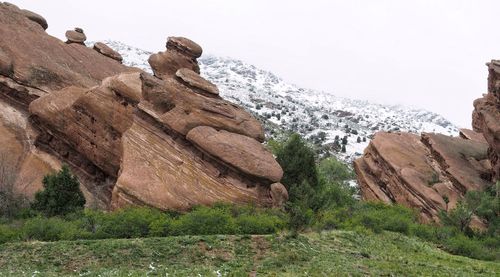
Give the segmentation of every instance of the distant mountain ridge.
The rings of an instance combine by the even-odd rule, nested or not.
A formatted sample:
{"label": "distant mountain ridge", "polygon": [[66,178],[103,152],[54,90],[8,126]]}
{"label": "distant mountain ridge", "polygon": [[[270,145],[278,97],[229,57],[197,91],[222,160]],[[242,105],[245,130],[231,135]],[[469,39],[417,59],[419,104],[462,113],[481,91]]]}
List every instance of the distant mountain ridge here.
{"label": "distant mountain ridge", "polygon": [[[272,137],[279,133],[276,128],[297,132],[319,145],[323,145],[327,151],[332,151],[341,159],[349,162],[360,156],[374,133],[378,131],[402,131],[415,133],[428,132],[434,132],[449,135],[458,135],[458,130],[456,126],[442,116],[432,112],[400,106],[385,105],[335,96],[331,94],[315,90],[302,88],[286,82],[272,73],[236,59],[204,55],[199,60],[201,71],[201,75],[218,86],[222,97],[244,107],[251,112],[259,116],[264,121],[267,135]],[[119,52],[123,57],[124,64],[141,68],[148,72],[152,71],[146,59],[153,53],[115,41],[105,41],[109,46]],[[341,151],[341,144],[343,136],[347,137],[345,153]]]}

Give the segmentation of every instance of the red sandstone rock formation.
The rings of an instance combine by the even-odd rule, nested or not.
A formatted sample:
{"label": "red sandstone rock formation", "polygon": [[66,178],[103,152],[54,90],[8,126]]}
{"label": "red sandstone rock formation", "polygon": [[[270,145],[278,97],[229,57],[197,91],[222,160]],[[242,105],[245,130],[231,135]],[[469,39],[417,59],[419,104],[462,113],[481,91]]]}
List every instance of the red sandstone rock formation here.
{"label": "red sandstone rock formation", "polygon": [[[447,210],[454,208],[457,202],[468,190],[481,190],[493,184],[500,177],[500,62],[493,61],[489,64],[488,93],[474,102],[473,125],[474,130],[460,129],[460,138],[453,138],[435,134],[424,134],[420,137],[415,135],[402,133],[398,134],[378,133],[370,143],[362,158],[355,161],[354,165],[363,198],[367,200],[379,200],[389,203],[398,203],[420,210],[422,221],[438,221],[437,212],[442,209]],[[476,221],[476,226],[481,224]]]}
{"label": "red sandstone rock formation", "polygon": [[[20,181],[19,187],[29,184],[24,193],[31,195],[40,187],[40,177],[64,163],[70,164],[82,180],[82,188],[88,201],[102,207],[118,208],[127,205],[145,205],[165,209],[185,210],[195,205],[218,202],[251,203],[266,206],[281,206],[288,197],[286,190],[279,182],[283,172],[270,153],[260,144],[264,139],[263,129],[259,122],[243,109],[220,98],[216,86],[200,77],[196,59],[203,53],[201,47],[186,38],[170,37],[167,43],[167,51],[153,55],[149,59],[156,76],[123,65],[113,60],[119,56],[104,47],[97,47],[97,51],[82,45],[83,32],[76,29],[70,35],[68,44],[46,34],[37,18],[15,7],[0,3],[0,111],[0,133],[10,148],[5,150],[14,153],[19,165],[16,170]],[[30,174],[34,175],[31,183],[22,180]]]}
{"label": "red sandstone rock formation", "polygon": [[472,123],[473,127],[476,132],[482,133],[489,145],[488,154],[492,167],[492,173],[495,180],[500,180],[500,113],[500,61],[493,60],[487,64],[489,70],[488,83],[488,93],[481,98],[474,101],[473,123]]}
{"label": "red sandstone rock formation", "polygon": [[488,145],[484,143],[466,139],[449,137],[438,134],[422,134],[421,137],[413,134],[403,133],[377,133],[367,148],[363,157],[356,160],[354,164],[363,199],[368,200],[379,200],[389,203],[399,203],[409,207],[415,208],[421,212],[421,219],[426,222],[433,221],[438,221],[438,213],[440,209],[448,210],[454,208],[458,200],[462,198],[466,191],[483,189],[490,185],[489,164],[486,153]]}

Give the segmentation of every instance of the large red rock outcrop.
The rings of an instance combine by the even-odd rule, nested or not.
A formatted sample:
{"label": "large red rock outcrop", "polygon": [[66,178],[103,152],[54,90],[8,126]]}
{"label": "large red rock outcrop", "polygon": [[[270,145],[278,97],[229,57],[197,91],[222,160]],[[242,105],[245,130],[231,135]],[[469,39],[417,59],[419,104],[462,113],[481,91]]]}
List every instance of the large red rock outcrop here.
{"label": "large red rock outcrop", "polygon": [[488,154],[492,167],[492,173],[495,180],[500,180],[500,98],[500,61],[493,60],[487,64],[489,72],[488,81],[488,93],[481,98],[474,101],[473,123],[472,122],[473,127],[476,132],[482,133],[489,145]]}
{"label": "large red rock outcrop", "polygon": [[[389,203],[399,203],[419,210],[423,221],[439,221],[438,214],[439,210],[452,210],[468,190],[482,190],[490,186],[500,178],[500,61],[494,60],[487,64],[489,70],[488,85],[488,93],[481,98],[474,101],[474,108],[472,125],[474,130],[460,129],[460,137],[448,137],[436,134],[424,134],[420,136],[403,133],[394,134],[388,133],[378,133],[370,143],[362,158],[355,161],[354,165],[362,196],[365,200],[379,200]],[[481,222],[472,222],[477,227],[481,228]]]}
{"label": "large red rock outcrop", "polygon": [[[115,60],[119,54],[99,46],[96,51],[82,44],[83,36],[67,38],[73,43],[65,43],[46,34],[41,19],[14,6],[0,3],[0,105],[0,134],[9,148],[3,147],[17,162],[18,188],[26,187],[23,193],[31,195],[41,187],[40,180],[43,175],[58,168],[63,163],[69,164],[82,180],[82,188],[89,203],[101,207],[119,208],[128,205],[145,205],[165,209],[185,210],[195,205],[219,202],[250,203],[266,206],[281,206],[288,197],[286,190],[279,182],[283,172],[270,153],[260,144],[264,139],[263,129],[259,122],[243,109],[220,98],[216,86],[200,77],[196,59],[203,53],[200,46],[186,38],[172,37],[168,39],[166,52],[153,55],[149,59],[156,76],[123,65]],[[84,34],[80,29],[74,29],[77,34]],[[201,142],[199,138],[214,138]]]}
{"label": "large red rock outcrop", "polygon": [[[33,100],[57,90],[70,86],[75,86],[85,88],[97,85],[106,77],[123,72],[139,70],[126,67],[82,45],[69,45],[47,34],[44,30],[48,25],[44,18],[32,12],[20,9],[14,5],[0,2],[0,127],[0,135],[3,140],[0,146],[0,152],[9,165],[9,174],[15,177],[15,190],[30,197],[42,187],[41,180],[44,175],[58,169],[63,162],[67,162],[64,158],[53,154],[51,150],[39,145],[41,134],[38,127],[29,120],[28,106]],[[73,170],[79,174],[82,184],[82,189],[89,205],[102,207],[106,206],[111,194],[110,186],[105,177],[82,174],[79,167],[74,166]]]}
{"label": "large red rock outcrop", "polygon": [[488,145],[482,142],[437,134],[423,134],[419,136],[407,133],[382,133],[377,133],[366,149],[363,157],[355,161],[354,165],[363,199],[368,200],[379,200],[389,203],[398,203],[419,210],[421,214],[421,219],[426,222],[438,221],[438,211],[453,209],[459,199],[461,199],[467,190],[481,190],[491,185],[489,173],[490,168],[487,156],[487,149]]}

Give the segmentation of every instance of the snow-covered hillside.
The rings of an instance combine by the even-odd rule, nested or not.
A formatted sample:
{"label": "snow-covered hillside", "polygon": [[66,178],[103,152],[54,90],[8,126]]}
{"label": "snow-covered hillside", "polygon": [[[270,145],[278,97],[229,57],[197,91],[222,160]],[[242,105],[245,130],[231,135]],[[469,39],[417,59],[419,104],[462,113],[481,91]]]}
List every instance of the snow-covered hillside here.
{"label": "snow-covered hillside", "polygon": [[[330,93],[303,88],[286,82],[272,73],[255,67],[240,60],[204,55],[199,60],[201,71],[201,75],[217,85],[223,98],[238,104],[263,119],[268,131],[268,137],[277,134],[276,127],[297,132],[319,145],[323,145],[324,151],[332,151],[340,158],[346,161],[350,161],[360,155],[368,144],[371,136],[378,131],[403,131],[416,133],[425,132],[435,132],[450,135],[458,135],[458,130],[454,125],[440,115],[431,112],[399,106],[391,106],[378,104],[360,100],[337,97]],[[107,41],[108,45],[122,54],[125,64],[138,67],[151,73],[147,60],[151,53],[119,42]],[[344,154],[341,145],[345,136],[347,141]]]}

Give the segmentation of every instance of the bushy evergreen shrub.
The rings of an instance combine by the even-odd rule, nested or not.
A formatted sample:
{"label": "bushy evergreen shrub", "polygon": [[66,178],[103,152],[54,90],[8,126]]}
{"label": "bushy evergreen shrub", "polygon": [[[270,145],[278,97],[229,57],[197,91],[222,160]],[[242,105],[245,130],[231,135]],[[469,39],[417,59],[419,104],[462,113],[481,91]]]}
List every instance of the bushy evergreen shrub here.
{"label": "bushy evergreen shrub", "polygon": [[78,210],[82,210],[85,204],[85,199],[79,187],[80,185],[77,177],[72,174],[68,166],[64,165],[59,172],[45,176],[42,182],[44,189],[35,194],[35,200],[32,206],[34,209],[43,213],[48,216],[63,215],[74,212]]}

